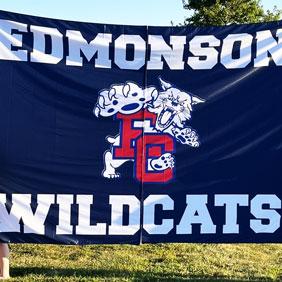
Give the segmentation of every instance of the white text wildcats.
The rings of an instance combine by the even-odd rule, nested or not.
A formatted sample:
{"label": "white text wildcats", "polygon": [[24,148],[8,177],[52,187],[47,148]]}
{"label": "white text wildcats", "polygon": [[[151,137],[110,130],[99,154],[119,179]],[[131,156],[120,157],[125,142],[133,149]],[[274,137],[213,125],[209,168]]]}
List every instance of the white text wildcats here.
{"label": "white text wildcats", "polygon": [[[210,196],[205,194],[191,195],[185,195],[177,203],[167,194],[149,195],[144,201],[142,209],[140,200],[135,195],[109,195],[109,201],[104,209],[110,212],[104,217],[110,218],[110,223],[103,222],[91,224],[95,218],[95,195],[51,194],[38,194],[35,204],[31,207],[32,198],[30,194],[11,194],[11,203],[7,203],[7,194],[0,194],[0,232],[17,232],[38,234],[45,235],[45,221],[50,212],[57,217],[56,235],[69,235],[73,234],[80,235],[133,235],[142,228],[149,234],[164,235],[174,231],[177,235],[193,234],[196,226],[198,226],[200,234],[239,234],[243,231],[239,221],[239,215],[247,220],[249,227],[255,234],[264,233],[273,233],[281,227],[281,200],[274,194],[258,194],[251,198],[246,194],[217,194]],[[78,211],[76,224],[72,224],[72,210],[76,204]],[[221,215],[223,224],[215,224],[214,214]],[[179,204],[184,207],[175,219],[173,215]],[[124,217],[128,217],[125,224]],[[172,215],[168,217],[168,211]],[[20,222],[24,224],[22,229]],[[140,215],[143,210],[143,216]]]}
{"label": "white text wildcats", "polygon": [[[85,62],[91,62],[95,68],[111,68],[115,66],[121,69],[132,70],[138,70],[145,66],[149,70],[162,70],[165,62],[170,70],[183,70],[187,68],[198,70],[211,69],[220,63],[227,69],[240,69],[250,65],[257,67],[269,66],[270,60],[277,66],[282,66],[282,29],[272,30],[258,30],[255,34],[243,33],[228,34],[221,39],[210,34],[190,36],[180,35],[172,35],[166,39],[161,35],[149,35],[146,39],[137,34],[122,34],[114,35],[110,33],[94,33],[91,39],[86,40],[82,32],[78,30],[68,30],[62,31],[57,28],[32,25],[8,20],[0,20],[0,60],[7,60],[51,64],[57,64],[62,61],[68,66],[82,67]],[[30,38],[30,43],[26,43],[26,38]],[[236,55],[234,51],[237,47]]]}

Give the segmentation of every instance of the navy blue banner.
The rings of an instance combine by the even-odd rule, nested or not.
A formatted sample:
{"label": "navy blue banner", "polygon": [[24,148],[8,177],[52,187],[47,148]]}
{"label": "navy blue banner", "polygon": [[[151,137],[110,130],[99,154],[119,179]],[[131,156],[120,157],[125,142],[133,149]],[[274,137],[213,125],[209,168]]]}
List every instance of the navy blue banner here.
{"label": "navy blue banner", "polygon": [[281,215],[282,181],[281,167],[282,159],[282,83],[282,22],[220,27],[161,27],[129,26],[83,23],[42,18],[4,12],[0,12],[0,129],[0,242],[24,242],[78,244],[110,243],[203,242],[223,243],[256,242],[282,243]]}

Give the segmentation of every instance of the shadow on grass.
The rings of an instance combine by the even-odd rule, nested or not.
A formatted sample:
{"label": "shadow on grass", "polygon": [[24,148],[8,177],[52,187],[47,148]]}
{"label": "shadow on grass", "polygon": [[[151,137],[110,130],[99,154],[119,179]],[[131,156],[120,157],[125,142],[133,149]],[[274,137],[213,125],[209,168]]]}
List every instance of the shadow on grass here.
{"label": "shadow on grass", "polygon": [[128,278],[134,281],[157,281],[164,282],[187,281],[193,281],[202,282],[206,281],[223,282],[227,282],[234,281],[239,282],[262,281],[279,281],[265,278],[266,277],[260,278],[240,280],[231,278],[230,279],[218,276],[193,275],[185,276],[180,274],[172,273],[157,273],[138,271],[109,270],[104,269],[96,270],[86,269],[80,268],[76,269],[66,268],[56,268],[34,267],[13,267],[11,270],[11,277],[21,279],[26,276],[31,275],[35,276],[37,275],[41,275],[47,278],[58,277],[63,277],[68,278],[72,277],[74,279],[80,277],[80,278],[84,277],[99,278]]}

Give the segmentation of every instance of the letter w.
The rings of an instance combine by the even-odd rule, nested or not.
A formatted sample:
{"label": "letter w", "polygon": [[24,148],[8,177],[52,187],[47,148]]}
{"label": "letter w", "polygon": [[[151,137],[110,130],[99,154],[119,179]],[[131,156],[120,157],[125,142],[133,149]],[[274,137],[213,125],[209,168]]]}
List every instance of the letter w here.
{"label": "letter w", "polygon": [[54,204],[55,195],[39,194],[37,197],[37,205],[36,210],[33,214],[30,204],[31,204],[31,194],[12,194],[12,206],[9,214],[5,206],[6,200],[6,194],[0,194],[0,232],[20,232],[20,226],[19,222],[21,218],[24,224],[24,233],[44,234],[45,228],[44,223],[51,205]]}

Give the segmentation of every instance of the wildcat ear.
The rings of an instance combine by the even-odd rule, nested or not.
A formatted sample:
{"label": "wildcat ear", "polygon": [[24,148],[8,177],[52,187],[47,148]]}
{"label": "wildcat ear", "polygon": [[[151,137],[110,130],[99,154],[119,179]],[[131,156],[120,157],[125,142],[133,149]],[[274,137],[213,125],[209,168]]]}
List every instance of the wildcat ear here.
{"label": "wildcat ear", "polygon": [[191,96],[192,101],[192,105],[194,105],[199,103],[203,103],[206,101],[203,99],[199,98],[195,96]]}
{"label": "wildcat ear", "polygon": [[162,80],[160,76],[158,78],[160,82],[161,86],[163,90],[166,90],[172,87],[172,85],[170,83],[163,80]]}

